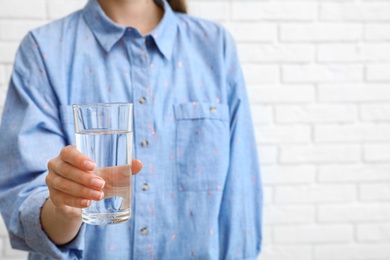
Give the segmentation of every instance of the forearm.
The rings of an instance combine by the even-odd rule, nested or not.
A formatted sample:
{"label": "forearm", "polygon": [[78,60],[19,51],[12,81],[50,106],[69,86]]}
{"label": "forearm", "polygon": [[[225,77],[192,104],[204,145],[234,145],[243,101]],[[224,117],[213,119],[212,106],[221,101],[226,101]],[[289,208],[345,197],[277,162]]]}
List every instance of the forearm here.
{"label": "forearm", "polygon": [[44,203],[44,204],[41,210],[41,221],[42,227],[45,232],[52,241],[57,245],[63,245],[68,243],[72,241],[77,235],[79,231],[82,224],[81,215],[77,214],[69,214],[68,216],[55,207],[50,198]]}

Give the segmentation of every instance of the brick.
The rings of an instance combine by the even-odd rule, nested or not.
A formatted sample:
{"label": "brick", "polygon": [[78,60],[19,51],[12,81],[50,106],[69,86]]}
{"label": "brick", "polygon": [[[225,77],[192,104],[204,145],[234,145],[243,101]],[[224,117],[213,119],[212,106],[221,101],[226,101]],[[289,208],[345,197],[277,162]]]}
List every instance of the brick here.
{"label": "brick", "polygon": [[364,60],[364,54],[361,49],[360,45],[353,43],[346,43],[342,44],[334,43],[328,44],[322,44],[318,46],[317,60],[321,62],[358,62]]}
{"label": "brick", "polygon": [[232,2],[232,16],[233,20],[248,21],[268,20],[275,21],[285,20],[292,21],[308,21],[313,20],[317,18],[317,3],[301,3],[297,2],[293,3],[286,2],[280,3],[260,2],[252,0],[253,1],[241,2]]}
{"label": "brick", "polygon": [[58,0],[54,1],[50,0],[52,1],[48,1],[48,17],[51,19],[55,19],[60,18],[66,16],[75,11],[83,8],[85,5],[87,1],[85,0]]}
{"label": "brick", "polygon": [[[278,158],[278,149],[276,146],[268,145],[261,145],[258,149],[259,156],[259,160],[261,165],[271,164],[275,164],[277,162]],[[261,140],[262,137],[261,136],[257,136],[257,140]]]}
{"label": "brick", "polygon": [[354,42],[360,40],[363,30],[361,25],[355,24],[336,23],[316,24],[298,24],[286,23],[281,25],[280,32],[280,38],[282,42],[316,42],[320,43],[325,42]]}
{"label": "brick", "polygon": [[38,27],[48,22],[45,20],[17,20],[13,19],[15,20],[0,20],[0,32],[2,32],[0,35],[0,40],[13,41],[21,41],[26,34],[32,29]]}
{"label": "brick", "polygon": [[390,205],[387,203],[382,204],[376,203],[374,204],[352,204],[336,205],[326,206],[320,205],[318,209],[318,220],[321,222],[346,222],[369,221],[388,221],[390,217]]}
{"label": "brick", "polygon": [[274,228],[274,239],[276,243],[302,244],[303,243],[320,243],[333,242],[331,243],[349,242],[353,240],[353,229],[352,225],[330,225],[322,226],[307,225],[303,226],[286,226],[280,227],[278,226]]}
{"label": "brick", "polygon": [[390,61],[390,48],[388,43],[372,43],[368,44],[368,43],[362,46],[362,48],[365,56],[365,60],[367,61],[374,62],[386,62]]}
{"label": "brick", "polygon": [[358,241],[369,242],[390,241],[390,223],[379,223],[375,224],[361,224],[357,225],[357,237]]}
{"label": "brick", "polygon": [[271,244],[272,244],[272,227],[268,226],[263,226],[262,229],[262,246],[266,247],[267,246]]}
{"label": "brick", "polygon": [[386,65],[378,64],[367,64],[366,67],[366,77],[367,81],[371,82],[380,81],[390,81],[390,64],[384,64]]}
{"label": "brick", "polygon": [[200,1],[196,1],[190,0],[188,1],[187,2],[187,10],[190,15],[197,15],[195,14],[199,13],[199,9],[198,8],[199,4],[198,2]]}
{"label": "brick", "polygon": [[198,12],[194,15],[205,18],[219,21],[223,21],[228,20],[229,14],[229,3],[228,3],[224,1],[220,2],[216,1],[200,1],[198,5]]}
{"label": "brick", "polygon": [[251,64],[243,63],[242,67],[245,79],[247,84],[272,84],[280,82],[280,75],[278,66],[274,65],[263,65]]}
{"label": "brick", "polygon": [[390,164],[390,143],[384,144],[380,143],[382,144],[368,144],[364,146],[364,160],[368,162],[389,162]]}
{"label": "brick", "polygon": [[[321,20],[329,21],[341,21],[346,19],[346,16],[351,16],[355,13],[354,17],[355,16],[357,16],[358,9],[356,4],[334,3],[321,3],[320,6],[320,10],[319,15]],[[352,8],[352,10],[347,8],[347,7]]]}
{"label": "brick", "polygon": [[361,185],[360,190],[360,196],[361,200],[366,201],[390,201],[390,180],[386,183],[364,184]]}
{"label": "brick", "polygon": [[1,216],[0,218],[0,238],[5,237],[8,235],[8,232],[4,222]]}
{"label": "brick", "polygon": [[263,186],[263,201],[264,205],[270,205],[273,201],[273,187],[269,186]]}
{"label": "brick", "polygon": [[267,245],[263,247],[262,246],[262,251],[258,259],[259,260],[298,260],[296,259],[303,260],[312,260],[312,253],[311,246],[305,245],[292,245],[294,246],[286,245]]}
{"label": "brick", "polygon": [[360,165],[361,164],[343,165],[323,165],[319,166],[319,174],[318,178],[320,182],[355,182],[378,181],[390,181],[390,164]]}
{"label": "brick", "polygon": [[[254,125],[258,125],[271,124],[273,121],[273,109],[271,106],[267,106],[257,105],[257,104],[251,106],[252,117]],[[251,98],[251,96],[248,97]]]}
{"label": "brick", "polygon": [[13,65],[11,62],[10,64],[6,64],[5,67],[5,75],[6,83],[8,83],[11,77],[11,76],[13,69]]}
{"label": "brick", "polygon": [[0,64],[0,86],[3,85],[7,84],[6,83],[6,75],[5,66]]}
{"label": "brick", "polygon": [[3,113],[3,111],[5,102],[7,91],[6,87],[0,85],[0,121]]}
{"label": "brick", "polygon": [[328,163],[345,162],[359,162],[361,158],[361,149],[359,145],[324,144],[326,145],[287,145],[281,146],[280,151],[280,163],[323,163],[330,162]]}
{"label": "brick", "polygon": [[46,0],[28,0],[30,1],[22,0],[14,0],[10,1],[6,0],[0,0],[0,18],[15,18],[30,19],[28,18],[35,19],[46,19]]}
{"label": "brick", "polygon": [[315,215],[316,211],[314,206],[286,206],[274,205],[264,206],[264,213],[263,222],[265,225],[282,224],[302,224],[313,223],[315,220]]}
{"label": "brick", "polygon": [[18,48],[20,44],[17,42],[4,42],[0,41],[0,48],[1,52],[0,59],[0,63],[4,63],[2,64],[9,63],[13,63]]}
{"label": "brick", "polygon": [[267,185],[284,184],[310,184],[315,182],[316,174],[316,167],[311,165],[287,166],[279,166],[281,165],[274,166],[270,166],[266,165],[261,168],[262,172],[262,177],[263,183]]}
{"label": "brick", "polygon": [[356,185],[329,185],[307,186],[293,186],[275,187],[275,203],[302,203],[337,202],[350,202],[355,200],[357,196],[356,193]]}
{"label": "brick", "polygon": [[358,115],[357,107],[354,105],[337,105],[339,104],[323,105],[319,104],[317,105],[280,105],[276,106],[275,115],[275,121],[279,123],[316,123],[341,122],[339,123],[353,122],[357,121]]}
{"label": "brick", "polygon": [[320,65],[286,65],[282,67],[282,74],[283,82],[290,83],[301,83],[342,82],[354,82],[363,80],[363,66],[358,64],[359,65],[333,65],[335,64],[327,65]]}
{"label": "brick", "polygon": [[293,143],[307,143],[311,141],[311,130],[310,126],[261,126],[256,129],[256,136],[258,137],[257,141],[261,144],[272,144]]}
{"label": "brick", "polygon": [[390,101],[390,89],[388,84],[370,83],[372,84],[358,84],[320,84],[318,87],[318,94],[320,102],[369,102]]}
{"label": "brick", "polygon": [[380,244],[360,244],[352,245],[348,244],[336,245],[315,245],[314,252],[315,260],[330,260],[328,259],[337,260],[344,260],[348,259],[359,260],[381,260],[390,259],[390,252],[388,243],[384,243]]}
{"label": "brick", "polygon": [[372,3],[368,1],[363,3],[321,3],[320,8],[320,16],[321,20],[332,21],[390,21],[389,12],[390,8],[390,4],[384,2]]}
{"label": "brick", "polygon": [[364,25],[364,39],[370,41],[386,41],[390,40],[390,23],[378,23],[372,24],[374,23],[369,23]]}
{"label": "brick", "polygon": [[310,85],[296,85],[292,86],[271,85],[264,86],[253,88],[254,93],[258,94],[251,96],[251,100],[256,103],[266,104],[283,103],[294,103],[311,102],[315,101],[316,96],[315,87]]}
{"label": "brick", "polygon": [[[309,62],[314,60],[315,54],[315,46],[308,44],[269,44],[249,43],[243,44],[238,44],[238,50],[242,62],[268,63],[287,62],[285,63],[300,62]],[[243,33],[246,31],[242,31]]]}
{"label": "brick", "polygon": [[315,141],[320,142],[353,142],[376,141],[390,141],[390,124],[386,124],[373,124],[351,125],[319,125],[314,127],[314,137]]}
{"label": "brick", "polygon": [[226,24],[225,27],[234,35],[236,40],[238,43],[243,42],[254,42],[253,46],[257,46],[259,42],[272,42],[276,41],[277,37],[277,32],[278,32],[276,24],[267,23],[263,23],[257,22],[259,23],[241,22],[232,22]]}
{"label": "brick", "polygon": [[366,105],[362,105],[361,108],[361,116],[362,120],[367,121],[389,121],[390,119],[390,105],[386,104],[370,104]]}

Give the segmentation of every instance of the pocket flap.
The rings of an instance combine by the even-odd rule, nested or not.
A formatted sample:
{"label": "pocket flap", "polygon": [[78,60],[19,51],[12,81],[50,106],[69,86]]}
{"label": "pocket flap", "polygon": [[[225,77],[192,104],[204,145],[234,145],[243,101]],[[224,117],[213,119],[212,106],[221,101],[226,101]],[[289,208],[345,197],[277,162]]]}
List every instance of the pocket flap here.
{"label": "pocket flap", "polygon": [[175,117],[178,120],[207,119],[216,119],[225,121],[229,121],[229,112],[227,104],[214,103],[194,102],[189,102],[187,103],[183,103],[174,105]]}

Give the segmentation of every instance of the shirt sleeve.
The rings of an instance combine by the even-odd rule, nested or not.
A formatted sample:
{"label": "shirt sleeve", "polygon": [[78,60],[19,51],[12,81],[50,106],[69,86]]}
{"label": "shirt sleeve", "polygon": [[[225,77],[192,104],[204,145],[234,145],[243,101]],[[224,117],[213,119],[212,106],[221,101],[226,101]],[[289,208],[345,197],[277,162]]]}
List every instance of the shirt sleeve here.
{"label": "shirt sleeve", "polygon": [[58,259],[66,259],[79,256],[84,244],[83,237],[84,228],[80,231],[79,236],[71,243],[63,247],[57,247],[47,236],[40,225],[40,214],[41,208],[49,196],[48,188],[45,183],[45,178],[47,174],[47,164],[50,159],[55,158],[67,143],[62,130],[58,107],[58,101],[51,87],[50,76],[44,61],[45,55],[41,53],[39,46],[31,32],[23,40],[16,56],[13,73],[10,82],[3,114],[0,132],[0,209],[9,233],[10,241],[13,248],[41,254]]}
{"label": "shirt sleeve", "polygon": [[220,259],[256,259],[261,250],[262,230],[261,226],[262,218],[262,188],[256,143],[248,98],[237,52],[235,42],[230,34],[226,32],[225,41],[225,60],[227,77],[229,89],[230,129],[231,134],[230,141],[230,162],[229,169],[225,185],[219,217],[220,247]]}

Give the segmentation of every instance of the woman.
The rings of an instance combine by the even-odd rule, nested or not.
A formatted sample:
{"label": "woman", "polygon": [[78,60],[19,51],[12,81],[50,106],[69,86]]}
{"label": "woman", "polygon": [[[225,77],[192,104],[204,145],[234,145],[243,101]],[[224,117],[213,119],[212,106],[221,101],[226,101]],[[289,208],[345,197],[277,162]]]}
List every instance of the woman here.
{"label": "woman", "polygon": [[[261,233],[262,191],[254,136],[246,90],[233,39],[220,25],[186,15],[184,1],[148,0],[90,0],[85,8],[66,17],[30,32],[22,42],[17,55],[6,101],[0,133],[0,207],[14,248],[29,251],[31,259],[255,259],[260,251]],[[96,226],[81,224],[81,209],[104,197],[104,180],[90,172],[96,164],[74,148],[74,128],[71,109],[73,103],[134,102],[134,153],[133,172],[137,173],[144,164],[142,172],[134,178],[133,218],[130,222],[109,226]]]}

